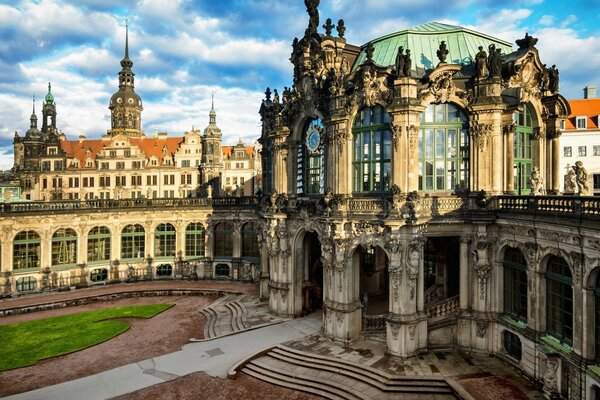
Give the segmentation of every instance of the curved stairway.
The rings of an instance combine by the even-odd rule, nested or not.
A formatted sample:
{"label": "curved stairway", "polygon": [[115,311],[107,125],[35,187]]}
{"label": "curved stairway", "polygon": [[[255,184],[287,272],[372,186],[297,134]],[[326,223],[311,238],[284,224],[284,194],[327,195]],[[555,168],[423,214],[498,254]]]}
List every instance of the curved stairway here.
{"label": "curved stairway", "polygon": [[250,359],[235,368],[240,371],[259,379],[273,384],[318,395],[330,399],[362,400],[373,399],[425,399],[448,400],[458,398],[447,383],[442,377],[428,376],[393,376],[382,371],[344,360],[322,356],[304,352],[284,346],[280,345],[260,354],[257,358]]}
{"label": "curved stairway", "polygon": [[[282,322],[287,319],[277,317],[268,312],[268,303],[258,301],[257,298],[247,294],[237,295],[233,294],[221,297],[211,304],[200,311],[205,317],[206,321],[204,328],[204,340],[208,340],[228,335],[247,330]],[[191,341],[198,341],[195,338]]]}

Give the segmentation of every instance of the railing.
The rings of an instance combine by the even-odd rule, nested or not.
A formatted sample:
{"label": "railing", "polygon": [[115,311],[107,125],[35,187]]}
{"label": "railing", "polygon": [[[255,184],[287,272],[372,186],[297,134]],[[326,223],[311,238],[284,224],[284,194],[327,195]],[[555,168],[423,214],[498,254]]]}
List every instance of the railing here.
{"label": "railing", "polygon": [[352,198],[348,200],[348,209],[352,212],[362,211],[369,212],[383,212],[387,211],[388,207],[388,198],[382,199],[375,198],[371,199],[358,199]]}
{"label": "railing", "polygon": [[596,217],[600,217],[600,198],[589,197],[569,196],[499,196],[494,199],[495,202],[494,207],[497,211],[523,212],[528,214],[557,216],[583,218]]}
{"label": "railing", "polygon": [[443,290],[444,286],[441,284],[435,284],[424,291],[424,300],[425,304],[430,303],[435,301],[443,295]]}
{"label": "railing", "polygon": [[386,320],[387,314],[370,315],[363,313],[362,318],[362,331],[381,331],[385,330],[386,326]]}
{"label": "railing", "polygon": [[441,319],[457,313],[460,307],[458,295],[431,306],[427,309],[428,317],[431,319]]}

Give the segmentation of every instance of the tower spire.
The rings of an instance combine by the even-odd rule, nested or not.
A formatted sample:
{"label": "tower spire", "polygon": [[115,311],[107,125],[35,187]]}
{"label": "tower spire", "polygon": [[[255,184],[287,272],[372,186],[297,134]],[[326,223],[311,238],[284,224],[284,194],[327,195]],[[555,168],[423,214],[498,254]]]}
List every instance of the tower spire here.
{"label": "tower spire", "polygon": [[128,19],[126,19],[126,35],[125,52],[125,58],[127,59],[129,58],[128,49]]}
{"label": "tower spire", "polygon": [[33,98],[32,102],[33,104],[32,111],[32,115],[35,115],[35,94],[33,94]]}

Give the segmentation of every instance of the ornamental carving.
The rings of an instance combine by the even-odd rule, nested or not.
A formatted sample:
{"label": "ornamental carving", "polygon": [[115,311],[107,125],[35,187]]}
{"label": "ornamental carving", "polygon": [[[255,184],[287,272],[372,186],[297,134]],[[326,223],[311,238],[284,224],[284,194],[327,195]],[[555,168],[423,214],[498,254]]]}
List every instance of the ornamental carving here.
{"label": "ornamental carving", "polygon": [[392,286],[392,293],[393,301],[397,303],[399,296],[399,290],[401,282],[403,272],[401,266],[396,266],[398,267],[390,267],[389,272],[391,280]]}
{"label": "ornamental carving", "polygon": [[410,324],[408,328],[410,340],[414,340],[415,338],[416,329],[417,325],[415,324]]}
{"label": "ornamental carving", "polygon": [[450,98],[454,95],[456,91],[456,87],[453,81],[453,76],[456,71],[446,71],[436,77],[434,81],[433,80],[429,89],[431,93],[435,98],[435,102],[439,103],[443,103],[448,102]]}
{"label": "ornamental carving", "polygon": [[541,97],[541,92],[540,88],[543,71],[536,65],[535,55],[533,53],[529,53],[522,62],[514,66],[514,73],[510,78],[508,83],[509,87],[516,87],[521,89],[522,93],[521,101],[528,100],[529,97],[534,97],[538,98]]}
{"label": "ornamental carving", "polygon": [[403,127],[401,125],[397,125],[393,123],[392,123],[390,127],[392,132],[392,140],[394,148],[394,150],[397,150],[402,136]]}
{"label": "ornamental carving", "polygon": [[593,249],[597,251],[600,251],[600,240],[595,240],[589,239],[588,242],[588,246],[589,246]]}
{"label": "ornamental carving", "polygon": [[415,296],[416,284],[419,272],[420,261],[422,257],[423,248],[425,243],[426,238],[419,237],[414,239],[410,242],[409,247],[407,253],[406,268],[409,290],[410,288],[410,299],[414,300]]}
{"label": "ornamental carving", "polygon": [[486,321],[482,321],[478,320],[477,322],[476,320],[476,333],[478,337],[483,338],[486,336],[488,326],[488,322]]}
{"label": "ornamental carving", "polygon": [[346,124],[338,123],[333,123],[326,126],[324,138],[325,143],[329,146],[337,145],[340,152],[342,152],[344,145],[348,142],[349,138],[348,130],[346,128]]}
{"label": "ornamental carving", "polygon": [[502,133],[505,135],[514,134],[514,133],[516,130],[516,121],[512,120],[511,121],[511,122],[502,126]]}
{"label": "ornamental carving", "polygon": [[488,143],[489,138],[492,133],[492,124],[482,123],[475,121],[471,123],[469,128],[471,137],[473,141],[480,151],[484,151],[484,150]]}
{"label": "ornamental carving", "polygon": [[544,392],[548,393],[552,393],[557,392],[558,388],[558,380],[557,375],[559,367],[559,361],[558,357],[550,356],[546,356],[544,363],[543,381],[544,385]]}
{"label": "ornamental carving", "polygon": [[409,149],[410,153],[414,152],[417,148],[418,142],[418,136],[419,132],[417,127],[411,124],[408,128]]}
{"label": "ornamental carving", "polygon": [[542,127],[535,127],[533,130],[533,138],[536,140],[542,140],[546,138],[546,129]]}
{"label": "ornamental carving", "polygon": [[584,272],[585,264],[584,255],[580,253],[576,252],[571,252],[570,254],[572,270],[573,272],[573,276],[575,279],[575,284],[578,285],[581,283],[582,272]]}
{"label": "ornamental carving", "polygon": [[488,251],[489,243],[486,238],[482,236],[473,241],[472,251],[474,262],[474,268],[477,274],[480,291],[480,299],[483,300],[485,299],[487,283],[490,275],[491,267],[488,256]]}
{"label": "ornamental carving", "polygon": [[554,127],[548,127],[546,130],[546,137],[550,139],[552,139],[559,138],[562,134],[562,130]]}
{"label": "ornamental carving", "polygon": [[389,322],[389,324],[392,334],[394,340],[396,340],[398,338],[399,332],[400,329],[399,324],[393,322]]}
{"label": "ornamental carving", "polygon": [[346,110],[349,114],[356,106],[363,107],[371,107],[377,104],[386,106],[392,103],[393,95],[393,90],[388,84],[389,77],[385,74],[379,75],[377,70],[371,66],[366,66],[360,73],[356,89],[348,98],[346,102]]}

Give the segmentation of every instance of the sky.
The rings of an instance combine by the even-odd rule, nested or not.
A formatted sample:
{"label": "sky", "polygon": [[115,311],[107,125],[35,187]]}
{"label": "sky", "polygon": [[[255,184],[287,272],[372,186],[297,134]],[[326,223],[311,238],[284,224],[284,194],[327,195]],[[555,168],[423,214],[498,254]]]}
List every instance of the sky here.
{"label": "sky", "polygon": [[[289,60],[293,38],[302,36],[308,24],[308,17],[303,0],[0,0],[0,170],[12,168],[12,140],[15,130],[23,136],[29,126],[33,96],[42,100],[47,92],[47,83],[51,82],[57,109],[57,127],[72,140],[83,134],[88,138],[100,138],[110,126],[109,98],[118,89],[117,76],[124,53],[125,21],[129,21],[129,48],[135,74],[135,90],[143,99],[142,126],[148,137],[155,132],[166,132],[171,136],[180,136],[194,127],[202,129],[207,126],[212,96],[214,92],[217,123],[222,130],[224,144],[234,144],[240,139],[250,145],[260,136],[259,108],[266,86],[281,89],[292,84],[292,66]],[[567,99],[582,98],[584,86],[600,84],[600,0],[571,0],[567,3],[563,0],[321,0],[319,8],[322,25],[327,17],[335,21],[344,19],[347,27],[346,38],[349,43],[360,45],[380,36],[432,21],[468,27],[513,43],[527,32],[539,38],[538,47],[543,64],[556,64],[560,71],[560,91]],[[42,103],[36,102],[39,118]]]}

